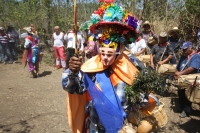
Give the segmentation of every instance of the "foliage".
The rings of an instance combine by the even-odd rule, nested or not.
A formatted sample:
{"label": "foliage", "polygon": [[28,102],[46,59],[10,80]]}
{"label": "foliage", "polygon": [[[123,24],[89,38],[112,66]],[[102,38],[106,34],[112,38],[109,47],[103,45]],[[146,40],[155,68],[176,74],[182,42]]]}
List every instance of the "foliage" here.
{"label": "foliage", "polygon": [[[53,31],[54,25],[59,25],[64,32],[71,28],[71,24],[73,23],[73,0],[0,0],[0,26],[6,27],[8,24],[12,24],[17,29],[21,29],[31,23],[35,24],[36,30],[42,29],[40,32],[50,38]],[[200,8],[200,0],[115,0],[117,4],[121,6],[125,9],[131,11],[132,14],[136,15],[136,19],[140,19],[143,15],[144,21],[148,20],[152,25],[152,27],[156,34],[158,34],[163,30],[167,31],[175,26],[179,26],[185,39],[187,35],[192,33],[194,28],[199,26]],[[90,15],[96,10],[98,9],[100,3],[96,0],[77,0],[77,21],[82,23],[90,19]]]}
{"label": "foliage", "polygon": [[164,81],[164,77],[153,70],[148,68],[144,68],[146,69],[141,70],[137,78],[136,78],[131,86],[126,86],[125,89],[125,94],[127,99],[129,100],[133,103],[137,102],[140,98],[141,97],[140,93],[146,94],[147,95],[151,92],[158,94],[159,94],[165,90],[165,88],[163,88],[162,83]]}
{"label": "foliage", "polygon": [[180,21],[180,26],[183,31],[184,31],[183,34],[185,40],[192,41],[195,43],[197,38],[195,38],[196,34],[198,28],[200,28],[200,19],[199,21],[200,15],[200,1],[194,0],[185,0],[184,9],[181,13],[179,21]]}

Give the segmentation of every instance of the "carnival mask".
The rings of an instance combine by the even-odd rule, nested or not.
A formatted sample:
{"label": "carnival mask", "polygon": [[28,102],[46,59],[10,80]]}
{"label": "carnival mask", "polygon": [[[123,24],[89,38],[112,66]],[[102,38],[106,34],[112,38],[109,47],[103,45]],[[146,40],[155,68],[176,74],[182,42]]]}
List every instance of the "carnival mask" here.
{"label": "carnival mask", "polygon": [[112,48],[108,48],[102,47],[101,49],[100,47],[101,59],[104,66],[109,66],[113,64],[115,60],[116,55],[116,51]]}

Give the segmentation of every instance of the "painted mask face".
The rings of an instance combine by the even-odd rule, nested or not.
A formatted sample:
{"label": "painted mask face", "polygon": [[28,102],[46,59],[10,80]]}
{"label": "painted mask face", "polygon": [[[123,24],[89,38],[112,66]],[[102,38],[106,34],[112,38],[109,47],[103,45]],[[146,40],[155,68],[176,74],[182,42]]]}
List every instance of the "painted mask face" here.
{"label": "painted mask face", "polygon": [[100,49],[101,57],[102,62],[104,66],[109,66],[113,64],[115,60],[116,56],[116,51],[114,49],[110,48],[104,48],[104,47]]}

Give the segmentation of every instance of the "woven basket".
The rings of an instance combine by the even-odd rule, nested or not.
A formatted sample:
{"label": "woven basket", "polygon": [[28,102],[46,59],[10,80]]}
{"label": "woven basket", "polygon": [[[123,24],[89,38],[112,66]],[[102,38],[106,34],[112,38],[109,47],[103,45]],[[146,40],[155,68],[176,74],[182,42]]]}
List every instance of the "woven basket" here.
{"label": "woven basket", "polygon": [[164,103],[160,102],[160,106],[158,106],[153,110],[152,115],[148,116],[156,121],[154,123],[154,128],[157,129],[164,127],[167,123],[168,122],[168,118],[164,109]]}
{"label": "woven basket", "polygon": [[160,74],[163,74],[170,75],[175,73],[176,69],[176,65],[170,64],[165,64],[161,65],[158,69],[158,73]]}
{"label": "woven basket", "polygon": [[141,55],[137,57],[141,62],[146,63],[150,63],[150,55]]}

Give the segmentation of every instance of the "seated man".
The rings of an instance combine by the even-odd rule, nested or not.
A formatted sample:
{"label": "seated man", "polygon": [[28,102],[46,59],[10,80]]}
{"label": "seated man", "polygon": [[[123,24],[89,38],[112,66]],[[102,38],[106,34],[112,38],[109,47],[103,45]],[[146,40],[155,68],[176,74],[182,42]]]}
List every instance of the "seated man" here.
{"label": "seated man", "polygon": [[[193,46],[192,42],[185,42],[182,47],[183,51],[183,54],[180,59],[177,65],[176,71],[174,77],[176,79],[178,79],[179,76],[184,75],[197,73],[199,72],[200,64],[200,55],[196,54],[192,47]],[[185,95],[185,89],[183,88],[179,88],[178,92],[179,98],[180,106],[182,113],[181,112],[180,117],[185,117],[190,114],[191,108],[191,104],[187,99]]]}

